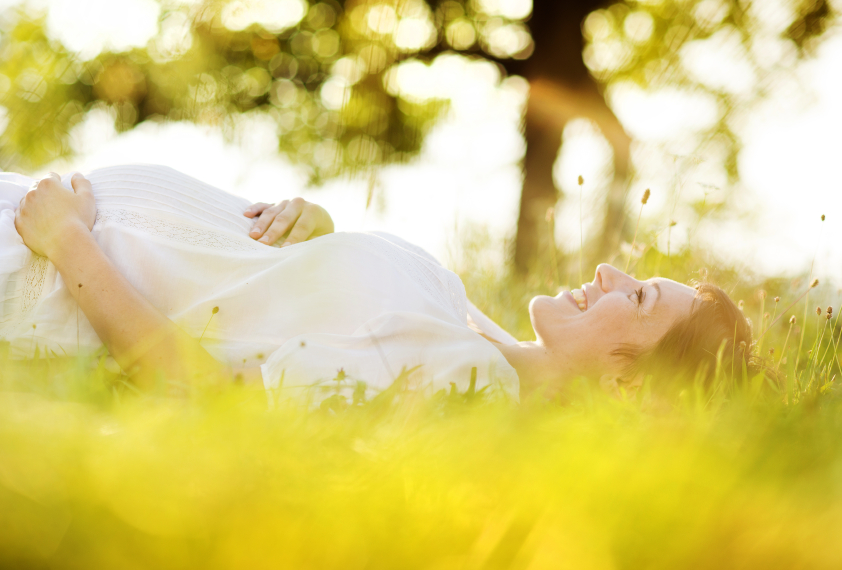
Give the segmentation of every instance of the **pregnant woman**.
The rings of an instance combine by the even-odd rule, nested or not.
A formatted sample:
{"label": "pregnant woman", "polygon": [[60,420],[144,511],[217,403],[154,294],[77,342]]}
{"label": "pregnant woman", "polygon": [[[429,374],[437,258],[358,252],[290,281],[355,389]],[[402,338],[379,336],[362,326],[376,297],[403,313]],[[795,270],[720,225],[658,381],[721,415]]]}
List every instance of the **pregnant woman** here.
{"label": "pregnant woman", "polygon": [[467,389],[474,373],[477,388],[515,398],[541,386],[556,388],[579,376],[595,377],[607,390],[640,386],[647,364],[656,361],[678,373],[707,364],[725,342],[725,354],[748,360],[752,330],[743,315],[721,290],[709,285],[693,288],[660,277],[641,282],[607,265],[598,266],[593,282],[555,297],[535,297],[529,309],[537,340],[519,343],[469,303],[460,279],[419,248],[388,234],[335,233],[325,210],[298,199],[273,206],[255,205],[164,166],[135,165],[98,169],[85,176],[50,177],[37,181],[15,174],[0,174],[0,340],[9,342],[12,357],[31,358],[37,351],[60,356],[93,352],[104,344],[117,362],[141,384],[152,384],[162,378],[198,378],[208,381],[237,374],[309,399],[339,389],[348,396],[363,389],[369,398],[392,385],[398,377],[416,390]]}

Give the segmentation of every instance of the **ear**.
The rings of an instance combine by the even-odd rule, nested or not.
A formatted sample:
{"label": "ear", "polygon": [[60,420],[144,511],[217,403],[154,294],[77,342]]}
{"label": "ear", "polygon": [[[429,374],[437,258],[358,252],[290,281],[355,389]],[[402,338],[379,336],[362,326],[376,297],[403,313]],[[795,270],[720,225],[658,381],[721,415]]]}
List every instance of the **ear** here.
{"label": "ear", "polygon": [[638,375],[630,379],[619,376],[615,374],[603,374],[599,380],[599,385],[602,390],[614,397],[618,399],[624,399],[629,398],[634,399],[639,389],[643,383],[643,375]]}
{"label": "ear", "polygon": [[599,379],[599,387],[605,392],[615,397],[619,397],[620,393],[619,386],[620,388],[620,377],[613,374],[603,374]]}

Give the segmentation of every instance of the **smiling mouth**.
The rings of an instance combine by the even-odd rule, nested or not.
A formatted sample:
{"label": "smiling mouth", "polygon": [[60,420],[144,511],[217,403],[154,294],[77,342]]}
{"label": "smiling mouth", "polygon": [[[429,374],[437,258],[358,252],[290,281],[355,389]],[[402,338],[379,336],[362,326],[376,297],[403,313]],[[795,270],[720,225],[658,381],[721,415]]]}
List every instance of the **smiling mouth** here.
{"label": "smiling mouth", "polygon": [[580,310],[580,311],[585,312],[588,307],[587,298],[586,294],[583,289],[575,289],[570,291],[573,298]]}

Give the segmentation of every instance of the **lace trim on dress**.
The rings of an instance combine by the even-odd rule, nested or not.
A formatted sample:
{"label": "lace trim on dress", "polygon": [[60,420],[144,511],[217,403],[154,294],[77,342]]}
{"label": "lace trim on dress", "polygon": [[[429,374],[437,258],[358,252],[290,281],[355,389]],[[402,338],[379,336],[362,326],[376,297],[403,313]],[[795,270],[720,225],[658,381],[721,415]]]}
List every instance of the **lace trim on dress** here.
{"label": "lace trim on dress", "polygon": [[112,222],[122,226],[137,229],[155,235],[164,237],[174,241],[200,247],[204,247],[217,250],[236,251],[257,251],[266,246],[246,237],[240,238],[221,231],[196,226],[191,224],[175,223],[161,218],[123,209],[98,209],[94,228],[108,222]]}
{"label": "lace trim on dress", "polygon": [[5,339],[9,333],[18,327],[36,307],[42,296],[50,262],[46,257],[33,254],[26,266],[20,269],[20,274],[24,277],[19,283],[20,295],[13,295],[7,302],[11,301],[11,306],[5,308],[5,318],[0,320],[0,339]]}
{"label": "lace trim on dress", "polygon": [[22,299],[22,316],[25,316],[28,312],[34,308],[41,296],[46,276],[48,264],[48,259],[43,256],[33,254],[32,260],[30,261],[25,278]]}

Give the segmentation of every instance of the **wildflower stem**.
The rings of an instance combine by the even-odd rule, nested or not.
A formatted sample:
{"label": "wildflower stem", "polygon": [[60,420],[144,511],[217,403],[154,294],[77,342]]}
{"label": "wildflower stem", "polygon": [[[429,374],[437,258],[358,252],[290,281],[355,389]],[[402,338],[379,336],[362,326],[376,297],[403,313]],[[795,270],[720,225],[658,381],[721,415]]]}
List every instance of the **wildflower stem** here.
{"label": "wildflower stem", "polygon": [[578,176],[578,182],[580,193],[579,207],[580,213],[580,240],[579,263],[579,284],[583,283],[583,188],[584,180],[582,176]]}
{"label": "wildflower stem", "polygon": [[[811,263],[810,271],[808,279],[812,279],[815,261],[817,256],[821,241],[822,234],[825,218],[822,214],[819,236],[818,237],[817,244],[813,259]],[[804,337],[807,329],[803,327],[801,332],[799,344],[799,350],[796,359],[796,369],[800,358],[801,350],[803,346]],[[809,304],[809,297],[807,296],[805,303],[804,321],[806,325],[806,319],[807,319]]]}
{"label": "wildflower stem", "polygon": [[783,347],[777,363],[775,367],[775,373],[777,373],[784,356],[792,329],[795,323],[791,321]]}
{"label": "wildflower stem", "polygon": [[216,313],[217,314],[219,311],[219,307],[215,307],[212,309],[212,313],[210,318],[200,337],[199,341],[200,343],[203,338],[203,337],[208,328],[210,323]]}
{"label": "wildflower stem", "polygon": [[840,363],[838,354],[839,350],[838,348],[839,342],[842,342],[842,328],[840,328],[840,332],[839,339],[835,341],[835,330],[839,323],[839,316],[842,311],[842,306],[837,313],[836,318],[836,322],[833,324],[831,324],[831,340],[833,343],[834,350],[833,355],[838,368],[842,371],[842,363]]}
{"label": "wildflower stem", "polygon": [[641,219],[643,206],[641,206],[639,214],[637,221],[635,232],[632,244],[625,267],[624,272],[628,273],[628,268],[633,254],[636,242],[636,237],[638,232],[640,220]]}
{"label": "wildflower stem", "polygon": [[796,361],[795,365],[797,370],[797,368],[800,360],[800,356],[803,345],[804,338],[805,338],[807,318],[809,313],[809,287],[805,293],[805,303],[804,314],[803,318],[804,326],[802,326],[801,331],[797,354],[796,355]]}
{"label": "wildflower stem", "polygon": [[554,226],[555,214],[554,208],[549,208],[546,215],[546,219],[548,223],[548,233],[551,256],[556,280],[555,286],[559,286],[561,283],[559,266]]}
{"label": "wildflower stem", "polygon": [[[77,358],[80,353],[80,327],[79,316],[80,306],[79,299],[77,298],[76,314],[77,334]],[[80,282],[78,285],[78,298],[81,297],[81,293],[83,285]]]}
{"label": "wildflower stem", "polygon": [[[775,319],[763,333],[761,337],[766,334],[781,317],[793,307],[803,298],[808,294],[809,290],[816,286],[818,284],[818,280],[814,280],[810,285],[806,291],[797,299],[786,308],[777,319]],[[777,305],[776,308],[777,311]],[[806,316],[805,319],[806,322]]]}
{"label": "wildflower stem", "polygon": [[811,360],[811,364],[814,372],[819,363],[818,353],[820,352],[823,341],[824,335],[826,331],[827,327],[827,321],[825,318],[825,325],[822,329],[821,336],[819,336],[817,331],[817,338],[818,342],[815,346]]}
{"label": "wildflower stem", "polygon": [[835,347],[834,334],[834,329],[832,321],[829,319],[827,319],[825,329],[822,334],[824,335],[826,328],[827,330],[827,325],[830,325],[830,331],[829,342],[822,355],[820,360],[820,364],[823,364],[831,346]]}
{"label": "wildflower stem", "polygon": [[642,212],[643,208],[646,204],[650,195],[650,191],[648,188],[644,193],[643,197],[641,201],[641,205],[631,248],[624,271],[626,273],[628,272],[628,268],[630,264],[631,259],[633,255],[636,243],[636,238],[638,234],[640,221],[642,216]]}
{"label": "wildflower stem", "polygon": [[764,334],[771,328],[772,324],[776,322],[777,311],[778,307],[778,302],[776,301],[772,316],[769,325],[765,327],[762,333],[761,332],[761,340]]}

